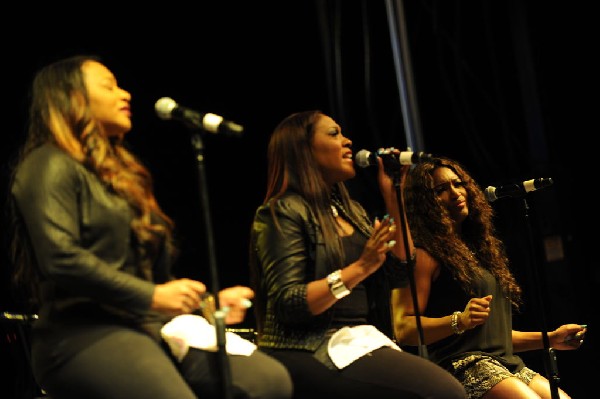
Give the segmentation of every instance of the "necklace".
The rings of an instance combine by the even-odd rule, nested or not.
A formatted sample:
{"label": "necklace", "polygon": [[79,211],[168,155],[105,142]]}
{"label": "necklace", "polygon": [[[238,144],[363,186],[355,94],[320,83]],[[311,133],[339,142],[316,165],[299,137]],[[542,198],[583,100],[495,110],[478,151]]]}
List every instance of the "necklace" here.
{"label": "necklace", "polygon": [[332,196],[331,199],[332,205],[331,203],[331,208],[334,218],[340,216],[340,211],[342,216],[351,224],[360,231],[367,237],[370,237],[371,232],[369,226],[367,226],[363,223],[357,222],[352,216],[344,207],[340,199],[339,200],[336,196]]}

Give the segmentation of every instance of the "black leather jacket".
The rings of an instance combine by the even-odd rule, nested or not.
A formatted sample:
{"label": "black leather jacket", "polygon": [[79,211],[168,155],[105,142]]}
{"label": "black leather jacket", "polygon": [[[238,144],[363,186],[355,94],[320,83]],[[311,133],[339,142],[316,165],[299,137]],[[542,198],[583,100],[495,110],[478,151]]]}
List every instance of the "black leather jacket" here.
{"label": "black leather jacket", "polygon": [[[318,220],[306,201],[298,194],[289,192],[276,201],[274,208],[277,219],[275,222],[269,205],[262,205],[257,209],[252,229],[251,266],[258,275],[257,302],[255,309],[258,328],[258,345],[267,348],[282,348],[315,351],[323,341],[333,316],[331,309],[319,315],[312,315],[309,310],[306,295],[307,283],[323,278],[334,270],[334,266],[327,263],[325,252],[325,244]],[[391,322],[390,300],[391,288],[404,285],[406,281],[406,265],[390,255],[382,267],[363,282],[366,286],[369,303],[369,322],[391,338],[393,337]],[[367,220],[366,211],[361,207],[363,212],[361,216]]]}
{"label": "black leather jacket", "polygon": [[162,317],[150,311],[155,282],[162,282],[170,279],[171,260],[164,250],[153,265],[153,281],[149,281],[140,271],[130,225],[132,211],[126,202],[106,188],[105,184],[81,164],[52,144],[45,144],[31,152],[19,168],[11,191],[30,238],[41,276],[42,301],[38,320],[34,325],[36,342],[42,342],[49,348],[60,348],[69,355],[91,344],[96,337],[89,333],[89,340],[70,340],[70,334],[79,332],[78,325],[87,326],[98,324],[134,325],[151,332],[157,339]]}

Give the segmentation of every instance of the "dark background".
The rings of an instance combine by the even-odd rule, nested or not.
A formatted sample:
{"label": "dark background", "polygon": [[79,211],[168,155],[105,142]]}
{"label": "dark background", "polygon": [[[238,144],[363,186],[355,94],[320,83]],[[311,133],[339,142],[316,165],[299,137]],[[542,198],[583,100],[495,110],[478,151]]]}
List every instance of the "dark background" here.
{"label": "dark background", "polygon": [[[589,324],[585,345],[578,351],[556,352],[561,386],[575,398],[583,398],[592,388],[590,377],[597,370],[597,293],[600,283],[596,257],[598,216],[595,185],[595,156],[597,100],[597,29],[590,2],[412,0],[403,3],[378,0],[290,0],[253,2],[228,1],[129,6],[122,3],[96,3],[81,9],[53,5],[20,6],[2,15],[2,68],[5,92],[3,143],[0,149],[2,204],[7,193],[8,163],[25,134],[28,86],[36,70],[49,62],[76,53],[98,54],[116,75],[121,86],[132,93],[133,129],[126,139],[153,172],[158,199],[177,224],[183,249],[176,273],[210,282],[196,160],[191,144],[192,133],[179,122],[159,120],[153,109],[156,100],[167,95],[181,104],[200,111],[217,113],[246,127],[241,139],[203,133],[206,178],[220,287],[247,283],[247,237],[254,210],[261,202],[265,191],[267,138],[275,125],[291,112],[318,108],[335,118],[354,142],[354,150],[393,146],[449,156],[462,162],[484,188],[550,176],[555,184],[521,199],[505,198],[494,202],[498,232],[506,243],[514,271],[525,291],[526,304],[515,317],[515,328],[525,330],[553,329],[567,322]],[[4,325],[1,353],[8,397],[18,397],[24,366],[13,349],[20,339]],[[374,213],[379,212],[378,191],[370,169],[363,169],[348,187]],[[10,264],[2,250],[0,309],[19,312],[9,287]],[[542,352],[522,354],[531,367],[544,373]],[[242,326],[253,327],[251,314]],[[2,228],[2,243],[9,238]]]}

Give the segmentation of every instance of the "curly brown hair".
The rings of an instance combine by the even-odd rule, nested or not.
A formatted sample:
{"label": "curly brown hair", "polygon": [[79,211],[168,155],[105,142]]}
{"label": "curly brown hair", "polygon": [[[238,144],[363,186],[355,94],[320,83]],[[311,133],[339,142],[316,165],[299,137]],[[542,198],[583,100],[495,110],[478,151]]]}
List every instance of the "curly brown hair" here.
{"label": "curly brown hair", "polygon": [[[503,243],[497,236],[493,222],[494,213],[482,190],[473,178],[460,163],[445,157],[436,157],[416,164],[408,175],[404,192],[408,219],[415,244],[425,249],[437,260],[452,273],[454,277],[468,293],[472,294],[471,286],[474,279],[479,276],[481,267],[492,273],[498,281],[505,294],[517,309],[521,303],[521,289],[509,268],[509,263]],[[442,167],[449,168],[461,179],[468,194],[467,198],[469,214],[462,224],[460,234],[456,234],[453,228],[453,221],[434,190],[433,172]]]}

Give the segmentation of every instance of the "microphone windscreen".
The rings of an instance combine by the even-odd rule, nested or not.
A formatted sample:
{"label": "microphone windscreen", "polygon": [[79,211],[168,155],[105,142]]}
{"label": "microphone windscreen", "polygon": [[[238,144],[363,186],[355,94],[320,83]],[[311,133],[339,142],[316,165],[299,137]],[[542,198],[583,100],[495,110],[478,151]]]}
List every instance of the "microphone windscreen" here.
{"label": "microphone windscreen", "polygon": [[484,194],[486,198],[489,202],[493,202],[498,199],[495,192],[496,190],[496,188],[492,186],[489,186],[485,189]]}
{"label": "microphone windscreen", "polygon": [[358,151],[355,156],[355,161],[356,165],[360,167],[365,168],[371,165],[370,157],[371,153],[370,151],[364,149],[359,151]]}
{"label": "microphone windscreen", "polygon": [[155,104],[155,110],[158,116],[162,119],[166,120],[171,119],[172,115],[172,111],[177,107],[177,103],[172,99],[168,97],[163,97],[158,100]]}

